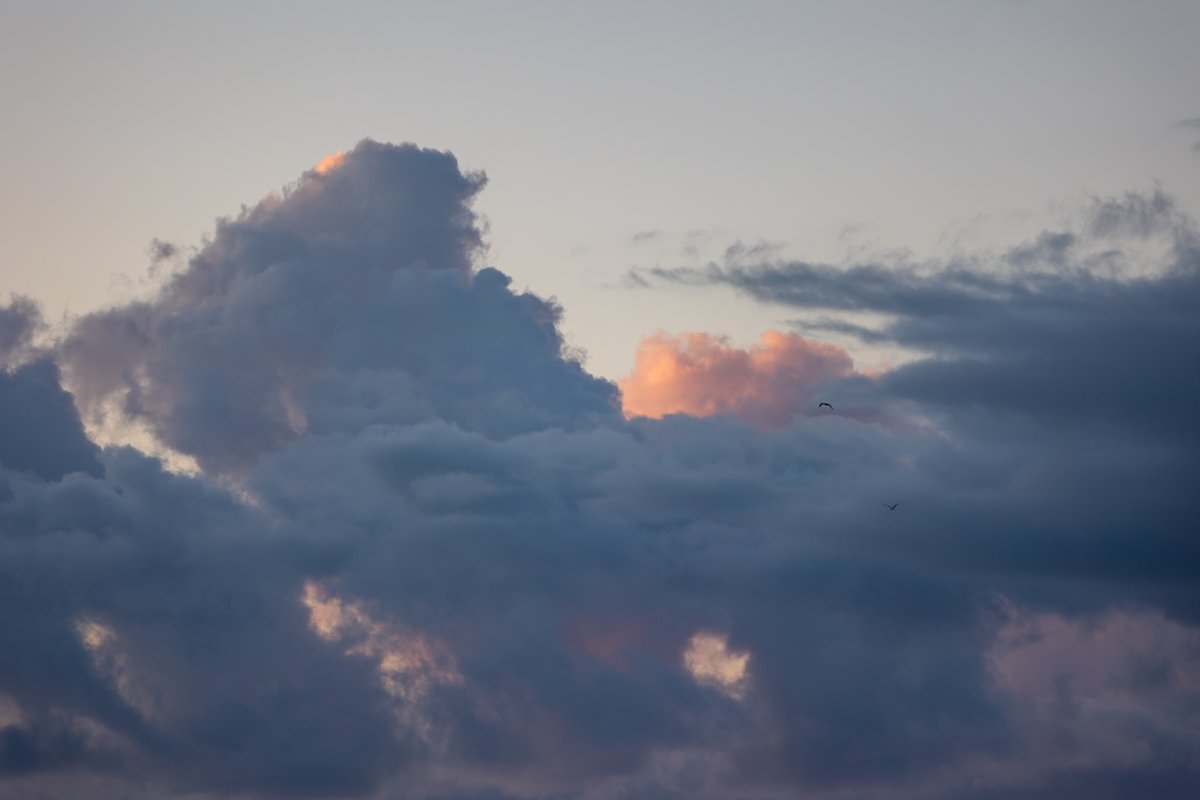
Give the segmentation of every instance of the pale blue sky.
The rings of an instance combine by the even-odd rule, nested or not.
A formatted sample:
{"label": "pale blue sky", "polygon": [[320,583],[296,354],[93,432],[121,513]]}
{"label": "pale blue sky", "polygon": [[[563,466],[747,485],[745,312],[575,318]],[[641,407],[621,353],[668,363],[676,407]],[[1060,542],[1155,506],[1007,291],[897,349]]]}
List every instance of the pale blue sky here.
{"label": "pale blue sky", "polygon": [[193,245],[222,217],[280,187],[324,156],[366,137],[452,150],[466,169],[484,169],[492,180],[476,206],[489,222],[490,262],[514,276],[516,284],[562,301],[571,342],[588,350],[591,369],[612,378],[629,371],[638,339],[658,328],[726,333],[743,342],[790,317],[717,290],[632,291],[619,285],[629,266],[690,264],[716,256],[733,241],[777,243],[791,257],[840,261],[854,253],[906,247],[918,255],[945,253],[962,236],[973,246],[1001,246],[1039,232],[1055,214],[1088,195],[1150,189],[1157,180],[1192,214],[1200,210],[1200,155],[1190,148],[1198,134],[1174,124],[1200,115],[1200,4],[1193,2],[768,3],[736,4],[664,3],[19,3],[0,3],[0,92],[4,98],[0,207],[0,290],[32,294],[54,318],[129,297],[145,274],[152,238]]}

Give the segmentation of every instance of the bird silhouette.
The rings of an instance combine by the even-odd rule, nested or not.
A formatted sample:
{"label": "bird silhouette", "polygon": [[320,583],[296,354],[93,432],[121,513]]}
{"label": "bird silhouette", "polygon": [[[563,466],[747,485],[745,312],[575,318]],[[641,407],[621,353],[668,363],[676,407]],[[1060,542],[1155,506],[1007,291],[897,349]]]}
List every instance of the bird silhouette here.
{"label": "bird silhouette", "polygon": [[884,506],[888,508],[892,511],[895,511],[899,504],[900,503],[891,504],[883,503]]}
{"label": "bird silhouette", "polygon": [[818,408],[825,407],[829,407],[833,411],[833,407],[830,403],[826,402],[820,402],[818,406]]}

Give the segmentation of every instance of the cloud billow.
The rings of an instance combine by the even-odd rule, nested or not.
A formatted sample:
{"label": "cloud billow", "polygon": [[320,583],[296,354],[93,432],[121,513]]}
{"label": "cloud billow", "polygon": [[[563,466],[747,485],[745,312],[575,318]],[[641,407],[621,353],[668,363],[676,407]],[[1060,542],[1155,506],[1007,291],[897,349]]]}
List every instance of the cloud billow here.
{"label": "cloud billow", "polygon": [[633,373],[620,383],[625,414],[658,417],[671,413],[688,413],[700,416],[728,413],[761,425],[778,427],[787,424],[800,410],[817,405],[810,394],[819,383],[852,373],[851,357],[841,348],[804,339],[797,335],[770,330],[762,335],[760,343],[746,350],[732,346],[727,340],[701,333],[672,337],[660,332],[641,341]]}
{"label": "cloud billow", "polygon": [[[935,355],[874,377],[855,373],[841,348],[778,333],[750,356],[715,338],[660,342],[670,364],[703,355],[694,379],[670,384],[687,400],[745,383],[747,401],[626,420],[616,388],[563,355],[558,308],[480,264],[482,238],[469,206],[483,178],[461,172],[450,154],[365,142],[229,221],[151,298],[83,317],[49,354],[21,351],[0,381],[0,412],[19,413],[37,448],[8,436],[0,447],[0,793],[10,795],[608,798],[1048,796],[1112,786],[1111,796],[1184,797],[1195,786],[1200,654],[1195,425],[1183,410],[1193,394],[1195,254],[1178,225],[1113,224],[1035,243],[992,274],[876,265],[848,271],[807,264],[732,264],[648,275],[661,281],[732,284],[762,299],[831,311],[886,311],[892,319],[873,334]],[[1141,235],[1173,236],[1172,263],[1151,277],[1104,277],[1078,267],[1078,253],[1093,239]],[[129,447],[95,448],[82,427],[109,417],[139,424],[202,468],[190,478]],[[820,392],[833,398],[837,414],[794,413]],[[1169,396],[1138,404],[1124,382],[1137,380]]]}
{"label": "cloud billow", "polygon": [[365,141],[330,169],[309,171],[281,196],[271,196],[234,218],[220,221],[215,234],[152,300],[93,314],[81,320],[62,348],[62,362],[85,413],[108,413],[146,424],[166,445],[196,458],[205,468],[242,472],[262,455],[303,434],[379,421],[412,421],[436,417],[500,434],[569,422],[582,409],[601,416],[615,412],[615,390],[562,359],[557,307],[530,294],[513,294],[497,270],[471,271],[483,243],[469,203],[485,182],[481,175],[463,174],[450,154]]}

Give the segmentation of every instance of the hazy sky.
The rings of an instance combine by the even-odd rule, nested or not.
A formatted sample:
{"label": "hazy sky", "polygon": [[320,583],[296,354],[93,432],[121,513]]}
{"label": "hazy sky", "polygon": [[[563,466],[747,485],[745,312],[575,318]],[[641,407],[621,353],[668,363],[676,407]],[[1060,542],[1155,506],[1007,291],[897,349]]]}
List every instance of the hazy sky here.
{"label": "hazy sky", "polygon": [[718,258],[729,244],[767,242],[796,257],[841,263],[901,248],[921,256],[951,253],[960,243],[1006,245],[1037,231],[1049,211],[1087,197],[1150,189],[1158,180],[1188,210],[1200,209],[1200,156],[1190,148],[1200,132],[1173,126],[1200,113],[1195,77],[1200,73],[1200,8],[1194,2],[686,3],[25,3],[8,1],[0,11],[0,75],[5,103],[0,198],[0,274],[5,288],[37,296],[51,313],[82,312],[133,292],[145,273],[151,239],[196,246],[215,220],[281,187],[322,157],[367,137],[453,151],[465,169],[485,171],[491,181],[475,205],[489,222],[490,261],[530,288],[564,303],[569,340],[589,351],[591,369],[614,378],[629,372],[638,339],[654,330],[723,332],[745,342],[789,319],[783,311],[743,303],[728,293],[637,293],[620,287],[629,266],[672,266]]}
{"label": "hazy sky", "polygon": [[1193,800],[1200,795],[1200,142],[1200,5],[961,3],[934,4],[454,4],[4,5],[0,28],[4,112],[0,302],[0,799],[241,800]]}

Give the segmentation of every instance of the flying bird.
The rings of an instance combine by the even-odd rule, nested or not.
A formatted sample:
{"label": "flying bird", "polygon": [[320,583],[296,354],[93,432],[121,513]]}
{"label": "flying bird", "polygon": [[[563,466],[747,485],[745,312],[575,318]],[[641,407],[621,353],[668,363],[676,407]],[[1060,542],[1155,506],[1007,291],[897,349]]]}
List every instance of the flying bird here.
{"label": "flying bird", "polygon": [[820,402],[818,406],[818,408],[825,407],[829,407],[833,411],[833,407],[830,403],[826,402]]}
{"label": "flying bird", "polygon": [[899,504],[899,503],[890,504],[884,503],[883,504],[884,506],[888,508],[892,511],[895,511]]}

